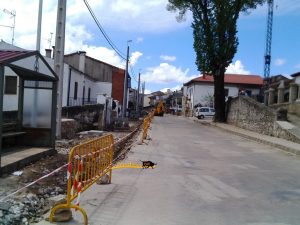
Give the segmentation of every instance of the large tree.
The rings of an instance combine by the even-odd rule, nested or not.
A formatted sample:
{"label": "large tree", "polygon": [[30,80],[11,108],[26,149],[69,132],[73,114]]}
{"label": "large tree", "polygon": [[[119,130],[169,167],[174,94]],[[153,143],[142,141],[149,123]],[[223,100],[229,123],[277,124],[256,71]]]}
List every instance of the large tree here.
{"label": "large tree", "polygon": [[192,25],[194,37],[194,47],[196,54],[196,64],[200,72],[205,75],[212,75],[214,78],[214,102],[216,112],[215,117],[215,122],[225,122],[225,101],[224,78],[224,73],[231,62],[237,50],[238,43],[237,32],[237,21],[241,12],[248,12],[248,10],[256,8],[259,5],[263,4],[267,0],[169,0],[167,8],[170,11],[179,11],[177,18],[180,21],[184,19],[187,12],[191,10],[193,17]]}

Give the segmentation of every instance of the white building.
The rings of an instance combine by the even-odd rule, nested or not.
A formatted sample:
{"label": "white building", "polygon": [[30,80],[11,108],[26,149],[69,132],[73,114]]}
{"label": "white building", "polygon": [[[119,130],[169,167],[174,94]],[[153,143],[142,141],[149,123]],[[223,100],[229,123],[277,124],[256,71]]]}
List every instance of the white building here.
{"label": "white building", "polygon": [[[117,73],[120,69],[108,64],[87,56],[85,52],[76,52],[65,56],[64,71],[63,83],[62,106],[71,106],[89,104],[95,104],[97,100],[97,95],[101,95],[110,98],[112,97],[113,81],[112,77],[115,73],[118,77]],[[18,108],[18,76],[9,68],[5,66],[4,92],[3,103],[3,111],[16,111]],[[23,49],[9,44],[1,40],[0,45],[0,50],[25,50]],[[50,49],[47,49],[45,59],[52,68],[54,68],[54,61]],[[119,92],[123,93],[123,85],[120,88],[117,84],[114,88],[118,90],[122,88]],[[122,101],[122,98],[117,100]]]}
{"label": "white building", "polygon": [[[257,75],[251,75],[229,74],[225,74],[224,79],[225,97],[231,97],[236,96],[242,92],[249,96],[256,96],[260,95],[260,93],[263,83],[263,78]],[[191,108],[193,108],[197,105],[201,104],[203,106],[212,106],[213,102],[214,102],[213,98],[214,94],[214,81],[213,76],[209,76],[201,76],[194,79],[184,84],[184,96],[190,100]]]}

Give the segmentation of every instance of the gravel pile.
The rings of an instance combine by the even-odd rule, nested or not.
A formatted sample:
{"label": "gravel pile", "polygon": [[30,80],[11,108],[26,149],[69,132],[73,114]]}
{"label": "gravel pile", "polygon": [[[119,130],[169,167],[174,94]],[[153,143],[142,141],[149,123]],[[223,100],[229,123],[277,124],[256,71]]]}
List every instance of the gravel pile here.
{"label": "gravel pile", "polygon": [[60,187],[51,188],[39,189],[37,194],[30,193],[24,194],[13,199],[10,199],[3,203],[0,203],[0,225],[27,225],[33,222],[38,222],[42,219],[42,215],[49,211],[51,206],[48,199],[53,196],[56,196],[64,192]]}

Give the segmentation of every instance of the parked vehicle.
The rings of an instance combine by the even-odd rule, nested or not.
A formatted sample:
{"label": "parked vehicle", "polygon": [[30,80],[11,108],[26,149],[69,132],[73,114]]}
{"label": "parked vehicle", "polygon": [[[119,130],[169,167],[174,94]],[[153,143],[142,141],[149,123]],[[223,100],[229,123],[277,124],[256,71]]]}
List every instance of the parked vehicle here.
{"label": "parked vehicle", "polygon": [[197,107],[195,111],[195,115],[198,119],[202,119],[206,117],[211,117],[215,115],[215,110],[214,108],[206,107]]}

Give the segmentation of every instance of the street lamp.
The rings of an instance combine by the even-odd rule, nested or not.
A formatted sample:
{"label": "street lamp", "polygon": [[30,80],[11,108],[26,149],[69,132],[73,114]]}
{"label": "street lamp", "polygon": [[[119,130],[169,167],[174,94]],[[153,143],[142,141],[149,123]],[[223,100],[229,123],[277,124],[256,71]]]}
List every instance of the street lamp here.
{"label": "street lamp", "polygon": [[123,101],[123,107],[122,118],[126,117],[127,101],[128,89],[127,91],[128,87],[128,71],[129,55],[129,43],[133,41],[132,40],[128,40],[127,43],[127,48],[126,65],[124,79],[124,84]]}

